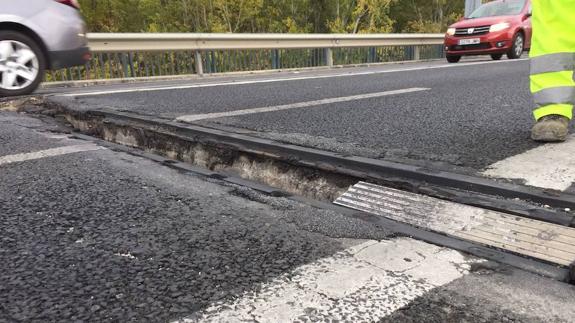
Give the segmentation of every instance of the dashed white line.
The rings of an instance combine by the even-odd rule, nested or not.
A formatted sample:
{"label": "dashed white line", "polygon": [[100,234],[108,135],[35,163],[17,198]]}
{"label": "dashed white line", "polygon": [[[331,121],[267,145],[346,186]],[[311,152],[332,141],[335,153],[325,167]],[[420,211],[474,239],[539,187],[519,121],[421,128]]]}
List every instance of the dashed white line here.
{"label": "dashed white line", "polygon": [[524,180],[527,185],[543,188],[563,191],[570,187],[575,181],[575,136],[570,136],[567,141],[563,143],[543,145],[523,153],[508,158],[495,163],[482,173],[489,177]]}
{"label": "dashed white line", "polygon": [[460,67],[490,64],[499,64],[517,62],[527,60],[525,59],[520,59],[516,60],[496,61],[488,61],[452,64],[447,64],[435,66],[427,66],[386,70],[371,71],[351,73],[306,76],[302,77],[290,77],[252,80],[194,84],[187,85],[169,86],[142,87],[138,88],[130,88],[114,90],[86,92],[61,94],[55,95],[61,97],[71,97],[94,96],[125,93],[144,92],[188,89],[209,87],[226,86],[244,85],[264,83],[269,83],[318,79],[346,77],[360,76],[380,74],[426,70]]}
{"label": "dashed white line", "polygon": [[92,151],[104,149],[103,147],[92,144],[85,144],[81,145],[66,146],[34,152],[18,154],[4,156],[0,157],[0,166],[8,164],[40,159],[44,158],[57,156],[70,154],[74,153]]}
{"label": "dashed white line", "polygon": [[202,312],[178,322],[291,322],[295,321],[308,322],[376,322],[392,313],[435,288],[451,282],[467,274],[471,264],[480,260],[467,257],[458,252],[411,239],[403,238],[391,241],[369,241],[348,249],[335,255],[298,268],[261,285],[254,291],[245,293],[242,297],[234,301],[214,304]]}
{"label": "dashed white line", "polygon": [[409,88],[407,89],[395,90],[358,95],[352,96],[333,98],[304,102],[275,106],[267,107],[246,109],[217,113],[201,114],[181,116],[177,118],[178,121],[191,122],[201,120],[236,116],[259,113],[274,112],[292,109],[312,107],[322,105],[368,99],[401,94],[418,92],[431,90],[428,88]]}

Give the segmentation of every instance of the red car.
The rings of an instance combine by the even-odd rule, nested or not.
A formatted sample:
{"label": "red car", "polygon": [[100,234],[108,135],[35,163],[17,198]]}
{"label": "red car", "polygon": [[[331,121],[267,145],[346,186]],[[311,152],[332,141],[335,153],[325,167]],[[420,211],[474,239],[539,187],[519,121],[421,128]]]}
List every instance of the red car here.
{"label": "red car", "polygon": [[524,50],[530,48],[532,31],[531,22],[531,0],[500,0],[484,4],[466,18],[450,26],[445,37],[445,48],[447,61],[451,63],[458,63],[462,56],[471,55],[490,55],[495,60],[499,60],[505,53],[510,60],[520,58]]}

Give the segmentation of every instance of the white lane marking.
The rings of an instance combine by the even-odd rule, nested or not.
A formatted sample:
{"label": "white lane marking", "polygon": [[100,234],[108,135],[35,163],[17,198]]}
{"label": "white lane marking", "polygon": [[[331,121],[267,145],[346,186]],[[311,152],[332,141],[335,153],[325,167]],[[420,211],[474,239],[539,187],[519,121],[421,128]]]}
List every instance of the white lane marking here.
{"label": "white lane marking", "polygon": [[217,113],[201,114],[180,116],[175,120],[187,122],[191,122],[200,120],[236,116],[259,113],[274,112],[292,109],[312,107],[321,105],[346,102],[386,96],[431,90],[428,88],[409,88],[407,89],[396,90],[357,95],[344,97],[332,98],[283,105],[239,110]]}
{"label": "white lane marking", "polygon": [[177,322],[294,322],[328,322],[336,320],[342,322],[376,322],[436,287],[450,283],[468,273],[471,264],[481,260],[466,257],[458,252],[407,238],[401,238],[390,241],[369,241],[328,257],[300,267],[259,286],[255,291],[247,292],[235,301],[217,303],[191,317],[185,318]]}
{"label": "white lane marking", "polygon": [[371,75],[413,71],[428,70],[448,68],[490,64],[498,64],[523,61],[528,59],[520,59],[516,60],[494,61],[471,62],[469,63],[447,64],[435,66],[427,66],[408,68],[377,71],[368,71],[364,72],[321,75],[298,77],[290,77],[267,79],[262,79],[239,81],[234,81],[214,83],[208,83],[184,85],[172,86],[164,86],[132,88],[114,90],[74,93],[58,94],[55,96],[64,97],[97,96],[102,95],[128,93],[186,89],[210,87],[244,85],[264,83],[270,83],[290,81],[296,81],[316,79],[347,77]]}
{"label": "white lane marking", "polygon": [[63,155],[81,152],[100,150],[106,148],[91,144],[84,144],[82,145],[66,146],[34,152],[26,153],[4,156],[0,157],[0,166],[2,165],[33,160]]}
{"label": "white lane marking", "polygon": [[575,181],[575,136],[570,136],[566,142],[555,144],[546,144],[525,152],[497,162],[491,165],[483,174],[487,176],[496,178],[515,179],[525,180],[526,184],[537,187],[556,190],[563,191],[570,187]]}

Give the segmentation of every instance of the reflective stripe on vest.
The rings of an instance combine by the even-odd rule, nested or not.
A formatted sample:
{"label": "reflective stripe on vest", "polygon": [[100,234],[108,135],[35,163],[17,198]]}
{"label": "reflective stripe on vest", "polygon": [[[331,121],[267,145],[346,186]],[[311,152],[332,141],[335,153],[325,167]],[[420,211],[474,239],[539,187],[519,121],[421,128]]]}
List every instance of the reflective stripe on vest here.
{"label": "reflective stripe on vest", "polygon": [[556,53],[552,54],[548,54],[531,58],[531,75],[546,73],[558,72],[567,71],[571,71],[575,70],[575,53]]}
{"label": "reflective stripe on vest", "polygon": [[533,94],[535,101],[539,106],[543,106],[555,104],[575,104],[575,86],[567,86],[565,87],[558,87],[548,88],[537,92]]}

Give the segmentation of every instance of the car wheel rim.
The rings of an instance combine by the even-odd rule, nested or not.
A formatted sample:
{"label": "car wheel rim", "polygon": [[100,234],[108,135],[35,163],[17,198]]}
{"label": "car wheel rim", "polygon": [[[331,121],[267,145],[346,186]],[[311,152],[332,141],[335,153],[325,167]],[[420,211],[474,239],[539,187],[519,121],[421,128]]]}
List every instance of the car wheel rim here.
{"label": "car wheel rim", "polygon": [[520,56],[522,54],[523,50],[523,40],[521,36],[517,37],[515,44],[515,52],[517,56]]}
{"label": "car wheel rim", "polygon": [[37,78],[39,71],[39,62],[38,58],[32,49],[27,44],[12,40],[4,40],[0,42],[0,88],[7,90],[18,90],[23,89],[31,85]]}

